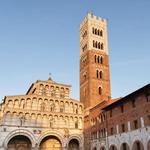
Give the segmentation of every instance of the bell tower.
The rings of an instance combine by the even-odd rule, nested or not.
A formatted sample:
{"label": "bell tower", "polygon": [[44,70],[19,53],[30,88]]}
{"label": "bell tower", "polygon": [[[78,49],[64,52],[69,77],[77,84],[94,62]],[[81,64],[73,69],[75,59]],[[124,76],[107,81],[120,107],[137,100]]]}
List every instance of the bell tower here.
{"label": "bell tower", "polygon": [[108,44],[107,31],[107,23],[106,19],[102,19],[99,17],[95,16],[91,13],[88,13],[84,20],[83,21],[80,25],[80,100],[84,105],[85,109],[88,108],[93,107],[101,102],[105,100],[108,100],[111,95],[110,90],[110,83],[109,62]]}

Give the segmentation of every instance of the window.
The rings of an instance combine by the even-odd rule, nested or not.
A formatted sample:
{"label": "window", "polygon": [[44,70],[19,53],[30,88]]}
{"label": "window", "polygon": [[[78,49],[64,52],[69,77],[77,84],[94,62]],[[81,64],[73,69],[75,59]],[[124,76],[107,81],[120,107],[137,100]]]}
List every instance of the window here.
{"label": "window", "polygon": [[78,122],[76,120],[75,125],[75,129],[79,128],[78,127]]}
{"label": "window", "polygon": [[136,99],[132,100],[132,106],[134,109],[135,105],[135,100]]}
{"label": "window", "polygon": [[95,47],[95,41],[93,39],[93,47]]}
{"label": "window", "polygon": [[150,94],[147,94],[146,98],[147,96],[147,102],[150,102]]}
{"label": "window", "polygon": [[95,58],[95,64],[97,61],[96,62],[97,57],[96,54],[94,58]]}
{"label": "window", "polygon": [[98,90],[99,95],[103,94],[102,93],[102,89],[103,88],[99,87]]}
{"label": "window", "polygon": [[96,74],[97,80],[99,77],[99,71],[97,69]]}
{"label": "window", "polygon": [[101,55],[100,59],[100,63],[103,64],[103,57]]}
{"label": "window", "polygon": [[97,62],[100,63],[100,58],[99,60],[100,57],[98,55],[97,60]]}
{"label": "window", "polygon": [[92,29],[92,33],[94,34],[94,26]]}
{"label": "window", "polygon": [[100,80],[102,77],[102,71],[100,71],[99,74]]}
{"label": "window", "polygon": [[95,47],[96,49],[98,46],[97,42],[96,40]]}
{"label": "window", "polygon": [[124,108],[122,104],[121,109],[121,113],[125,112],[124,111]]}
{"label": "window", "polygon": [[100,36],[103,36],[103,31],[101,29],[100,34]]}
{"label": "window", "polygon": [[104,50],[104,46],[102,42],[101,46],[101,50]]}
{"label": "window", "polygon": [[123,124],[121,125],[122,131],[123,132],[125,132],[125,124]]}
{"label": "window", "polygon": [[95,33],[97,36],[97,29],[95,29]]}
{"label": "window", "polygon": [[134,129],[138,129],[138,121],[136,120],[134,120],[133,124],[134,122]]}
{"label": "window", "polygon": [[98,44],[98,49],[100,49],[101,48],[100,41]]}
{"label": "window", "polygon": [[112,108],[110,111],[110,117],[112,117]]}
{"label": "window", "polygon": [[109,134],[113,135],[114,132],[113,127],[110,129],[110,130],[111,133]]}

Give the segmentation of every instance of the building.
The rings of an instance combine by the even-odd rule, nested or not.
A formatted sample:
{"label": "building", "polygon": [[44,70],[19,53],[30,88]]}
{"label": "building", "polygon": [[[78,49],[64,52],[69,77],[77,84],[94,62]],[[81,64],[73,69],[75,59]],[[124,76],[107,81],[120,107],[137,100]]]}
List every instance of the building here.
{"label": "building", "polygon": [[[150,84],[147,85],[124,97],[111,102],[105,106],[101,109],[99,109],[99,112],[95,115],[90,115],[91,123],[91,149],[94,150],[150,150]],[[92,114],[97,111],[95,107],[94,110],[91,109]],[[103,117],[101,117],[102,115],[103,113]]]}
{"label": "building", "polygon": [[91,13],[89,13],[82,22],[80,26],[80,100],[84,105],[85,110],[84,117],[84,149],[87,150],[150,150],[150,99],[150,84],[149,84],[126,96],[122,98],[112,99],[111,96],[110,84],[109,61],[109,57],[107,37],[107,21],[99,17],[95,16]]}
{"label": "building", "polygon": [[70,98],[70,90],[71,86],[67,85],[61,84],[54,82],[51,78],[43,81],[39,80],[31,85],[29,89],[25,95],[10,96],[6,96],[0,106],[0,150],[61,150],[83,150],[83,104],[76,100]]}

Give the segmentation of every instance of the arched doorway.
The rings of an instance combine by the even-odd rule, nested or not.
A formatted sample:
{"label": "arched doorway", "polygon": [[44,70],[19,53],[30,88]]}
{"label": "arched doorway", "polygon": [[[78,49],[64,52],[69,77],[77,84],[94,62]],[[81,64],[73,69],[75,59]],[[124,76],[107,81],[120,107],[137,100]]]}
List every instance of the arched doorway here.
{"label": "arched doorway", "polygon": [[122,143],[121,146],[120,150],[130,150],[129,145],[126,143]]}
{"label": "arched doorway", "polygon": [[99,149],[101,150],[106,150],[104,146]]}
{"label": "arched doorway", "polygon": [[117,150],[117,147],[115,145],[111,145],[109,149],[110,150]]}
{"label": "arched doorway", "polygon": [[46,137],[41,141],[39,150],[61,150],[62,149],[62,145],[59,139],[55,136],[48,136]]}
{"label": "arched doorway", "polygon": [[73,139],[69,141],[68,150],[79,150],[79,143],[77,139]]}
{"label": "arched doorway", "polygon": [[133,143],[132,150],[144,150],[144,147],[141,141],[136,141]]}
{"label": "arched doorway", "polygon": [[31,146],[32,148],[31,144],[32,146],[30,139],[27,137],[22,135],[18,135],[14,137],[8,142],[7,149],[8,150],[31,150]]}

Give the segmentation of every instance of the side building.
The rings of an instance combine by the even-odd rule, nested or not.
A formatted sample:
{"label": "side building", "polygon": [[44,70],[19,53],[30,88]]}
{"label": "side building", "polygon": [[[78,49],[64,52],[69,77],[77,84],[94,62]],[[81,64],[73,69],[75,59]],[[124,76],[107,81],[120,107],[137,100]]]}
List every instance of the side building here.
{"label": "side building", "polygon": [[83,150],[83,104],[76,100],[70,98],[70,90],[71,86],[57,83],[51,79],[43,81],[39,80],[31,85],[31,86],[25,95],[10,96],[6,96],[3,101],[0,105],[0,150],[46,150],[50,149],[55,150]]}
{"label": "side building", "polygon": [[[90,119],[91,139],[91,150],[150,150],[150,84],[147,85],[122,98],[112,101],[102,108],[97,108],[99,109],[93,108],[90,110],[93,115],[92,114]],[[96,111],[97,111],[97,115],[94,115]]]}

